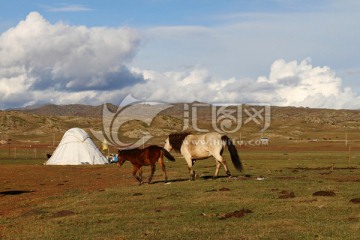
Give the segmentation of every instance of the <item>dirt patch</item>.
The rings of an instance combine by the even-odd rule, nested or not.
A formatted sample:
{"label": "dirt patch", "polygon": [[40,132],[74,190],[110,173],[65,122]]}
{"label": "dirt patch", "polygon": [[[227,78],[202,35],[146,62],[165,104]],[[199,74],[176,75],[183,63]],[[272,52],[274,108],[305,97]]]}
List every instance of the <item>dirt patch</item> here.
{"label": "dirt patch", "polygon": [[63,211],[59,211],[53,214],[52,217],[55,218],[65,217],[75,215],[75,212],[74,212],[70,210],[61,210]]}
{"label": "dirt patch", "polygon": [[239,210],[232,212],[220,215],[219,218],[219,219],[223,219],[222,220],[234,217],[239,218],[243,217],[248,214],[253,213],[253,211],[248,209],[242,209],[240,210]]}
{"label": "dirt patch", "polygon": [[313,196],[334,196],[336,195],[335,192],[331,191],[318,191],[314,193],[313,192]]}
{"label": "dirt patch", "polygon": [[350,202],[356,204],[360,204],[360,198],[353,198],[355,199],[351,199]]}
{"label": "dirt patch", "polygon": [[[0,184],[0,217],[19,217],[23,215],[36,215],[37,211],[31,211],[50,199],[54,199],[58,196],[62,196],[77,194],[87,193],[95,191],[102,191],[106,189],[121,186],[125,186],[133,183],[131,172],[131,168],[125,168],[120,172],[116,166],[107,165],[101,166],[58,166],[28,165],[1,165]],[[101,173],[102,180],[97,179]]]}
{"label": "dirt patch", "polygon": [[359,218],[357,217],[350,217],[346,219],[350,222],[359,222]]}
{"label": "dirt patch", "polygon": [[277,198],[282,199],[295,198],[295,196],[294,192],[283,190],[282,192],[281,190],[279,197]]}

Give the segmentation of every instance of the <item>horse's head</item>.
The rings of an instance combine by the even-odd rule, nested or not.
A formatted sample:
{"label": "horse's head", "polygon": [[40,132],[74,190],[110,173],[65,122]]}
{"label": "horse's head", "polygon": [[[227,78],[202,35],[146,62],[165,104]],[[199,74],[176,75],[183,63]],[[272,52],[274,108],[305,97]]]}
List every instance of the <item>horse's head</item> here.
{"label": "horse's head", "polygon": [[125,155],[123,155],[121,150],[118,150],[118,162],[117,163],[118,167],[121,167],[123,165],[126,160],[124,156]]}
{"label": "horse's head", "polygon": [[169,153],[172,149],[172,145],[170,143],[169,136],[165,141],[164,149],[168,151]]}

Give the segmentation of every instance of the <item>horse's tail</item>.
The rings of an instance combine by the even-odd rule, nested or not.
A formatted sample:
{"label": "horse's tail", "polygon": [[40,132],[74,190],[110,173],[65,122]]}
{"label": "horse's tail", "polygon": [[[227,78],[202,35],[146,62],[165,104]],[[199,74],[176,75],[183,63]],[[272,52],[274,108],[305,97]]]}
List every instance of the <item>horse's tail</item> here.
{"label": "horse's tail", "polygon": [[239,171],[242,171],[243,169],[243,167],[239,156],[237,152],[237,150],[235,146],[231,140],[230,138],[225,135],[224,134],[221,138],[226,144],[230,153],[231,159],[235,168]]}
{"label": "horse's tail", "polygon": [[166,149],[162,148],[161,147],[161,151],[164,153],[165,157],[171,161],[175,161],[175,159]]}

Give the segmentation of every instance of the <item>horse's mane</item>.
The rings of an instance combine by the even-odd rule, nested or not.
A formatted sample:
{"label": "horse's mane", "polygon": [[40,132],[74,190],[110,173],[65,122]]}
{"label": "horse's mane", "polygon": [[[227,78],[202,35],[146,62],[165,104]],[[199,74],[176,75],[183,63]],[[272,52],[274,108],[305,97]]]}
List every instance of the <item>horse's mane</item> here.
{"label": "horse's mane", "polygon": [[188,132],[181,132],[179,133],[173,133],[169,135],[169,142],[170,144],[176,152],[180,152],[181,147],[184,139],[186,139],[184,138],[192,133]]}

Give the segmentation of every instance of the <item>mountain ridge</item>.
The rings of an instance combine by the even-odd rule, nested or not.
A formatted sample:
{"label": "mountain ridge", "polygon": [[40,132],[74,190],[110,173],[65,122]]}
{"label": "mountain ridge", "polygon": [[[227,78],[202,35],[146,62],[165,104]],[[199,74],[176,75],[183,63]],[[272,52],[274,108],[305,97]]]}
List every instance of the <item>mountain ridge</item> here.
{"label": "mountain ridge", "polygon": [[[232,126],[233,114],[237,107],[241,107],[242,114],[236,123],[241,125],[241,130],[229,134],[235,136],[241,132],[242,136],[257,137],[262,135],[260,131],[264,126],[264,107],[260,106],[246,105],[226,107],[224,112],[217,112],[220,109],[208,104],[192,103],[174,103],[170,108],[163,110],[153,118],[149,126],[144,120],[152,106],[144,104],[136,107],[138,118],[124,123],[119,127],[118,131],[131,138],[136,138],[143,132],[149,132],[155,136],[165,135],[175,131],[187,130],[196,132],[196,129],[214,131],[214,125],[218,124],[217,128]],[[51,133],[63,133],[68,129],[74,127],[80,127],[88,130],[93,129],[101,130],[103,126],[103,105],[93,106],[80,104],[60,105],[49,104],[38,107],[13,110],[0,110],[0,130],[3,139],[5,133],[12,134],[13,138],[22,139],[32,136],[39,138],[46,137]],[[344,132],[348,132],[349,136],[360,131],[360,110],[344,110],[270,106],[268,110],[270,124],[265,133],[266,137],[282,139],[339,139],[344,137]],[[112,121],[119,117],[118,106],[107,102],[108,110],[112,112]]]}

